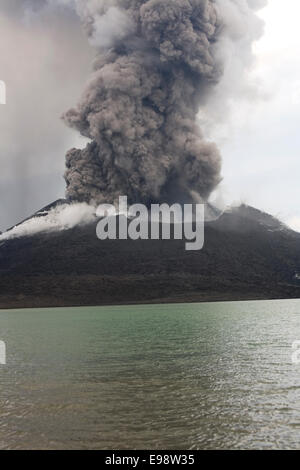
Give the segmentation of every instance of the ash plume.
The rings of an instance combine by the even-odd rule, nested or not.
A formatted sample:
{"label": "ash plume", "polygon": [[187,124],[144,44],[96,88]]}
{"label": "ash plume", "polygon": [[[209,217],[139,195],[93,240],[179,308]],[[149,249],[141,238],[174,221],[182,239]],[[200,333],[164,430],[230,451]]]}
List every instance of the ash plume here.
{"label": "ash plume", "polygon": [[221,180],[221,157],[216,145],[206,141],[197,123],[197,116],[201,103],[221,79],[228,45],[240,41],[242,51],[251,54],[251,44],[260,34],[260,24],[253,12],[265,3],[258,0],[76,0],[53,0],[52,3],[73,4],[82,21],[83,26],[91,44],[97,51],[93,73],[77,107],[66,112],[63,117],[65,122],[91,141],[84,150],[72,149],[67,153],[65,178],[67,186],[67,197],[71,200],[97,203],[106,202],[115,202],[120,194],[126,194],[130,202],[142,202],[148,204],[155,201],[180,202],[192,201],[195,195],[205,201]]}

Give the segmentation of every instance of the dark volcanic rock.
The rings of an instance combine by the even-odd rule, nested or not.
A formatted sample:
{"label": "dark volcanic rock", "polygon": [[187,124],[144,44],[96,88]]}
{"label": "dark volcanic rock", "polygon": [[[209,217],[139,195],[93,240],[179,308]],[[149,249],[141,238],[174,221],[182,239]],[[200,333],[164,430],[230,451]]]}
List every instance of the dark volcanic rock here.
{"label": "dark volcanic rock", "polygon": [[176,302],[280,298],[298,298],[300,293],[300,282],[297,275],[300,271],[300,235],[284,227],[278,220],[253,208],[242,206],[234,210],[225,213],[217,220],[206,224],[204,250],[197,252],[189,252],[184,249],[184,241],[99,241],[96,236],[96,224],[81,226],[66,231],[47,233],[5,241],[0,243],[0,308],[115,304],[157,302]]}

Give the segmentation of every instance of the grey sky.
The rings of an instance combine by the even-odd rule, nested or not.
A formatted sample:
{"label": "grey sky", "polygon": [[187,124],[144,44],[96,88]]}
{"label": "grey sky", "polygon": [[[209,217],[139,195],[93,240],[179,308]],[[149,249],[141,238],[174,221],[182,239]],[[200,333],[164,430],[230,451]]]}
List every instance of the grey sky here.
{"label": "grey sky", "polygon": [[298,0],[271,0],[266,8],[258,14],[265,20],[265,36],[255,45],[256,60],[249,80],[257,84],[258,96],[249,97],[239,95],[237,100],[231,102],[230,112],[226,113],[226,118],[211,130],[211,137],[218,141],[223,156],[223,181],[216,196],[223,199],[227,203],[243,201],[276,215],[296,229],[300,230],[300,187],[299,183],[300,163],[300,134],[299,130],[300,108],[300,65],[298,60],[300,52],[300,33],[298,23],[300,5]]}
{"label": "grey sky", "polygon": [[[0,229],[4,229],[57,198],[63,196],[65,187],[63,178],[65,154],[69,148],[83,146],[80,136],[66,127],[60,119],[62,113],[77,102],[89,72],[94,53],[81,30],[78,18],[68,10],[62,8],[44,16],[32,14],[25,19],[21,11],[22,0],[2,0],[0,7],[0,79],[7,83],[7,105],[0,105]],[[213,198],[226,204],[243,201],[279,216],[300,229],[300,187],[298,181],[300,166],[298,155],[300,135],[298,129],[300,109],[300,66],[298,62],[300,43],[300,33],[296,21],[300,8],[298,0],[271,0],[270,5],[260,13],[266,23],[266,34],[256,47],[257,60],[249,78],[249,89],[240,89],[235,98],[230,96],[227,104],[215,108],[210,114],[211,120],[207,125],[207,134],[218,143],[223,156],[223,181]]]}
{"label": "grey sky", "polygon": [[86,80],[94,54],[81,30],[78,18],[69,11],[63,9],[44,16],[24,18],[20,7],[21,1],[2,0],[0,6],[0,79],[5,81],[7,88],[7,105],[0,105],[0,168],[0,230],[6,228],[58,197],[63,196],[65,184],[63,178],[65,153],[71,147],[81,145],[79,135],[67,128],[60,118],[63,112],[76,101]]}

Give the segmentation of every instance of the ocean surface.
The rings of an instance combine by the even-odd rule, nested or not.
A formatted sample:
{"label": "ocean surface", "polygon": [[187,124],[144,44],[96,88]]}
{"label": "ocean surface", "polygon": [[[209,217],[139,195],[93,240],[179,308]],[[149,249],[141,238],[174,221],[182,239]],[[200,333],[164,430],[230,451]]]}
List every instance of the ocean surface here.
{"label": "ocean surface", "polygon": [[0,365],[0,449],[269,449],[300,449],[300,365],[292,362],[292,343],[300,338],[300,301],[287,301],[274,301],[111,307],[47,309],[0,311],[0,340],[5,341],[7,349],[7,365]]}

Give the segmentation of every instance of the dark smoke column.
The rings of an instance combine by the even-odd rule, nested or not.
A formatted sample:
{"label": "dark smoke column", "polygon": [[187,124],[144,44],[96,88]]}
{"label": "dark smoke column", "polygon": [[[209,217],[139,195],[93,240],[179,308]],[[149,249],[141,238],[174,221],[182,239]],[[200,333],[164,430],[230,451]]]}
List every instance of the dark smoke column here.
{"label": "dark smoke column", "polygon": [[[90,41],[99,49],[93,74],[77,108],[69,110],[64,116],[64,121],[92,140],[84,150],[71,149],[67,154],[65,179],[67,184],[67,196],[71,199],[90,202],[113,202],[121,195],[128,195],[130,202],[180,202],[191,201],[196,193],[205,200],[219,183],[221,166],[219,152],[215,145],[204,140],[196,121],[202,95],[208,87],[217,82],[221,74],[220,66],[214,58],[213,50],[221,30],[221,21],[214,0],[113,0],[108,3],[100,0],[90,8],[79,1],[77,5]],[[101,28],[108,32],[101,37]]]}

